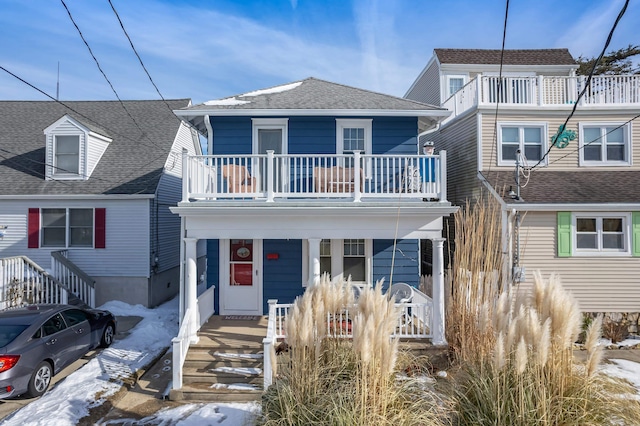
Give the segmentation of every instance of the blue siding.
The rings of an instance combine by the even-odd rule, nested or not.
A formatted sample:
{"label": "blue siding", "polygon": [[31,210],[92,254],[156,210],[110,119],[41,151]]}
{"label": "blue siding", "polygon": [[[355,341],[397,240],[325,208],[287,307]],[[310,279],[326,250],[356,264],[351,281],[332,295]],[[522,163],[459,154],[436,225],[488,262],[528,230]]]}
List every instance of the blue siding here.
{"label": "blue siding", "polygon": [[[264,254],[263,265],[263,313],[268,313],[267,299],[277,299],[279,303],[292,303],[296,297],[302,294],[305,289],[302,285],[302,240],[263,240],[263,247]],[[280,257],[276,260],[267,260],[267,254],[276,252]]]}
{"label": "blue siding", "polygon": [[[289,117],[288,126],[288,153],[293,154],[334,154],[336,150],[336,117],[295,117]],[[416,154],[418,150],[416,140],[417,130],[417,117],[373,117],[372,130],[372,146],[373,154]],[[217,155],[240,154],[250,154],[252,147],[252,124],[251,117],[212,117],[211,122],[214,136],[213,147],[213,153]]]}
{"label": "blue siding", "polygon": [[207,268],[206,285],[208,289],[213,285],[215,285],[214,294],[214,310],[215,314],[219,314],[219,291],[220,287],[219,282],[219,240],[207,240]]}
{"label": "blue siding", "polygon": [[[418,240],[410,239],[412,240],[398,240],[396,246],[396,254],[394,264],[393,283],[404,282],[415,287],[419,287],[419,247]],[[384,287],[387,288],[389,284],[392,260],[393,248],[393,240],[373,240],[373,273],[374,283],[383,278],[385,279]]]}
{"label": "blue siding", "polygon": [[211,122],[213,133],[213,155],[243,154],[251,154],[252,148],[252,123],[250,117],[212,117]]}
{"label": "blue siding", "polygon": [[372,154],[383,154],[387,153],[394,154],[418,154],[418,149],[416,139],[418,130],[416,118],[392,117],[377,117],[373,119],[372,128]]}

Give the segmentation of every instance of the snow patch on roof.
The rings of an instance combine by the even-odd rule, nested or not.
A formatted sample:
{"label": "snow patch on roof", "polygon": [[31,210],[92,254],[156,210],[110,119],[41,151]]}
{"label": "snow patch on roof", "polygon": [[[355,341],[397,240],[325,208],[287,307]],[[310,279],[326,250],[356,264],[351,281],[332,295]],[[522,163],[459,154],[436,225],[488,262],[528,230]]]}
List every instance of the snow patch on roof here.
{"label": "snow patch on roof", "polygon": [[296,82],[271,88],[254,91],[250,92],[240,95],[241,97],[256,96],[283,92],[294,89],[302,84],[304,82],[300,81]]}
{"label": "snow patch on roof", "polygon": [[251,102],[249,101],[241,100],[234,98],[236,97],[230,97],[232,98],[228,98],[216,100],[212,100],[204,102],[205,105],[214,106],[224,106],[241,105],[246,104]]}

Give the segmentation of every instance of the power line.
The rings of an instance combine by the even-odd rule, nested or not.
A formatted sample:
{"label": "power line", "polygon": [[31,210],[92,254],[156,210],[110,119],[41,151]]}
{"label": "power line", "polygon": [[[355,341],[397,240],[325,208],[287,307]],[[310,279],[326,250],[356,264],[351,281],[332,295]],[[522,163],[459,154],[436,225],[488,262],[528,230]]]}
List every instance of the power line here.
{"label": "power line", "polygon": [[[501,50],[498,82],[495,114],[494,121],[494,134],[493,141],[490,158],[489,165],[489,173],[491,170],[491,166],[493,162],[494,155],[494,151],[496,147],[497,143],[497,123],[500,101],[502,89],[502,77],[504,58],[507,24],[508,20],[509,0],[506,0],[506,5],[504,22],[503,27],[503,33]],[[477,77],[480,82],[480,77]]]}
{"label": "power line", "polygon": [[[66,11],[71,21],[78,32],[81,38],[84,43],[97,66],[102,75],[109,85],[114,94],[121,105],[133,122],[143,136],[146,136],[145,132],[142,129],[138,123],[128,110],[119,96],[113,85],[102,68],[98,60],[94,54],[90,46],[79,27],[75,21],[71,13],[64,0],[60,0]],[[154,143],[154,142],[149,139],[150,142],[158,148],[161,148]]]}
{"label": "power line", "polygon": [[164,102],[167,107],[173,114],[173,111],[168,104],[155,83],[143,62],[134,45],[120,17],[111,0],[108,0],[109,3],[131,47],[139,61],[148,78],[153,86],[160,97]]}
{"label": "power line", "polygon": [[614,32],[619,22],[626,11],[629,1],[630,0],[626,0],[615,21],[610,31],[601,53],[595,61],[586,81],[584,88],[580,92],[575,103],[574,104],[571,112],[565,121],[563,125],[561,125],[558,132],[554,136],[553,140],[545,154],[540,159],[531,169],[532,170],[539,166],[549,154],[551,150],[555,145],[561,133],[561,130],[565,129],[569,121],[573,116],[581,99],[589,88],[597,66],[606,52],[612,38]]}

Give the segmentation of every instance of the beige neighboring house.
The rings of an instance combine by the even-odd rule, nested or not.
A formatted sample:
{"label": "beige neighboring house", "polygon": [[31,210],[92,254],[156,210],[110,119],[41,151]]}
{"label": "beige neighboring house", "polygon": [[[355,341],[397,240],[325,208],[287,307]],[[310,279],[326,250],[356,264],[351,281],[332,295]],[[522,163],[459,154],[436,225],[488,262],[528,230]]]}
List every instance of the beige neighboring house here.
{"label": "beige neighboring house", "polygon": [[[448,200],[459,205],[478,196],[483,187],[501,203],[504,241],[514,279],[528,285],[532,284],[534,271],[539,270],[544,274],[559,273],[566,288],[572,292],[584,312],[640,312],[640,126],[636,118],[640,112],[640,75],[610,75],[594,77],[581,99],[577,96],[585,88],[587,77],[575,75],[577,64],[567,49],[505,50],[500,78],[501,50],[451,49],[435,49],[433,56],[406,94],[406,98],[447,107],[452,113],[428,139],[435,141],[436,151],[446,150],[448,154]],[[575,139],[550,146],[557,131],[576,106],[575,112],[565,128],[575,132]],[[516,158],[520,166],[516,175]]]}

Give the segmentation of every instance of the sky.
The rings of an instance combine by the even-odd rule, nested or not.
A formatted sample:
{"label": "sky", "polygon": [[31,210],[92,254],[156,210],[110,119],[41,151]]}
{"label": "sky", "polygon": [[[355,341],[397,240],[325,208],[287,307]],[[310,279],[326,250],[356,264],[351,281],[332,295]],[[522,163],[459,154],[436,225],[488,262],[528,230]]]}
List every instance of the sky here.
{"label": "sky", "polygon": [[[497,49],[501,48],[506,0],[189,0],[111,0],[149,73],[164,98],[191,98],[195,104],[312,77],[402,97],[432,56],[434,48],[480,48]],[[0,0],[0,66],[52,96],[56,96],[59,63],[59,100],[117,100],[116,94],[122,99],[159,99],[159,95],[142,68],[107,0]],[[594,57],[599,54],[624,0],[511,0],[504,47],[514,49],[567,47],[574,56]],[[640,44],[640,0],[632,0],[615,33],[607,51]],[[47,97],[0,69],[0,100],[43,100]],[[66,11],[63,1],[112,85],[115,93],[101,73]]]}
{"label": "sky", "polygon": [[[88,415],[90,409],[101,405],[122,386],[122,380],[137,370],[144,368],[167,347],[171,346],[171,339],[178,333],[178,297],[152,309],[137,305],[133,306],[119,301],[110,301],[99,308],[108,310],[117,316],[140,316],[141,320],[125,338],[118,339],[108,348],[101,350],[86,364],[49,389],[43,396],[26,405],[4,420],[0,420],[0,426],[70,426],[78,424],[79,420]],[[209,426],[218,425],[229,426],[250,425],[260,411],[260,405],[255,403],[191,403],[172,408],[165,408],[142,419],[121,418],[116,421],[101,419],[96,426],[104,426],[128,424],[155,426]],[[611,364],[601,364],[601,370],[609,375],[627,380],[635,386],[640,399],[640,364],[625,360],[613,359]],[[621,346],[636,346],[639,340],[628,339],[617,344]],[[609,345],[611,340],[601,339],[600,344]]]}

